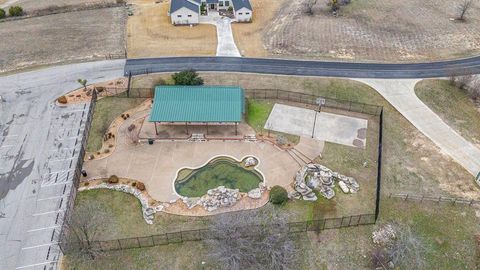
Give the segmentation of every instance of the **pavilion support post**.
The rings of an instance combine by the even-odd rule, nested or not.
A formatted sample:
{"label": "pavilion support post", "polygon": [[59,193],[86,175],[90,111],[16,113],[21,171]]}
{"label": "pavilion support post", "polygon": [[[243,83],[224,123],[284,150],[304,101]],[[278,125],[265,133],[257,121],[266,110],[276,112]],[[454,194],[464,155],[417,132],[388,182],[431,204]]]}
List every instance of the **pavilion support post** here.
{"label": "pavilion support post", "polygon": [[209,132],[208,129],[208,122],[206,122],[206,134],[207,136]]}
{"label": "pavilion support post", "polygon": [[188,123],[186,122],[185,121],[186,134],[189,135],[188,127]]}
{"label": "pavilion support post", "polygon": [[158,137],[159,133],[157,127],[157,122],[155,122],[154,121],[156,134]]}
{"label": "pavilion support post", "polygon": [[238,124],[236,121],[235,126],[235,136],[239,135],[238,134],[238,130],[237,129]]}

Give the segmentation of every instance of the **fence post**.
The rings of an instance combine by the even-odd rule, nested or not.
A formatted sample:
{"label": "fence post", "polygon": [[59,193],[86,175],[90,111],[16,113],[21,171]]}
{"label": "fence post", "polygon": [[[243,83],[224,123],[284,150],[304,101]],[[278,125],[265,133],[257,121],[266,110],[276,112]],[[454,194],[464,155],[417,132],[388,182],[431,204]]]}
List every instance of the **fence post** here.
{"label": "fence post", "polygon": [[120,239],[117,240],[119,248],[120,249],[122,249],[121,242],[120,244]]}
{"label": "fence post", "polygon": [[472,206],[473,202],[473,198],[470,202],[469,206]]}
{"label": "fence post", "polygon": [[131,79],[132,75],[130,71],[129,74],[127,84],[127,96],[129,99],[130,95],[131,83]]}
{"label": "fence post", "polygon": [[407,201],[408,200],[409,194],[406,194],[405,199],[403,200]]}
{"label": "fence post", "polygon": [[138,246],[138,248],[141,248],[140,242],[138,237],[136,237]]}
{"label": "fence post", "polygon": [[441,199],[442,196],[439,196],[438,203],[440,203]]}

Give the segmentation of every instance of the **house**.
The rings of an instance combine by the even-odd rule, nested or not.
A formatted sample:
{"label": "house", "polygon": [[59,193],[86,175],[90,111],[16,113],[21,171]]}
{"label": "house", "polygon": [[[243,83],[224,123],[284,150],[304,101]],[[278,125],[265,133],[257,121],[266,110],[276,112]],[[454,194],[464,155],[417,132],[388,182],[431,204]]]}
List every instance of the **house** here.
{"label": "house", "polygon": [[210,12],[220,12],[229,15],[239,22],[251,22],[253,13],[252,7],[249,0],[171,0],[170,10],[169,14],[170,14],[172,24],[177,25],[194,24],[198,24],[200,16],[206,16]]}

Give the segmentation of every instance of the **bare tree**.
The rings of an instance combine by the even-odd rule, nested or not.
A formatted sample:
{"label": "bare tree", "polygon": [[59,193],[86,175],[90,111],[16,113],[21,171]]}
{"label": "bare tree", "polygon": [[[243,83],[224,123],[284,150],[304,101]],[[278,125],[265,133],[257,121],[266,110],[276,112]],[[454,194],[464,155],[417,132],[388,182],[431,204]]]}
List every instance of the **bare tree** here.
{"label": "bare tree", "polygon": [[208,254],[212,261],[216,262],[221,269],[230,269],[234,270],[245,269],[293,269],[298,258],[297,256],[298,252],[290,234],[288,234],[288,225],[285,218],[281,218],[274,213],[267,210],[259,211],[238,212],[220,215],[216,217],[211,226],[210,229],[215,239],[207,240],[206,242],[210,250]]}
{"label": "bare tree", "polygon": [[63,228],[63,232],[59,240],[62,242],[63,251],[71,261],[88,260],[95,260],[98,256],[102,255],[101,249],[96,242],[99,240],[99,236],[104,229],[105,225],[113,218],[110,212],[106,211],[101,205],[93,201],[88,201],[77,204],[69,218],[65,217]]}
{"label": "bare tree", "polygon": [[304,3],[304,10],[305,14],[310,15],[308,16],[312,16],[314,15],[314,11],[313,8],[317,2],[317,0],[306,0]]}
{"label": "bare tree", "polygon": [[475,80],[475,76],[473,75],[465,75],[463,76],[458,76],[456,79],[456,86],[461,89],[466,90],[469,88],[474,81]]}
{"label": "bare tree", "polygon": [[467,91],[470,97],[471,98],[475,100],[479,100],[480,98],[480,78],[476,78],[476,79],[472,81],[471,85],[469,86]]}
{"label": "bare tree", "polygon": [[457,20],[465,21],[465,17],[471,7],[473,6],[474,0],[461,0],[457,5],[457,11],[458,15],[457,16]]}
{"label": "bare tree", "polygon": [[408,269],[423,269],[425,266],[424,253],[426,249],[422,240],[413,232],[409,226],[400,224],[385,224],[374,232],[374,238],[377,237],[377,241],[374,239],[375,247],[372,253],[372,262],[374,267],[380,267],[384,269],[395,267],[404,267],[408,265]]}

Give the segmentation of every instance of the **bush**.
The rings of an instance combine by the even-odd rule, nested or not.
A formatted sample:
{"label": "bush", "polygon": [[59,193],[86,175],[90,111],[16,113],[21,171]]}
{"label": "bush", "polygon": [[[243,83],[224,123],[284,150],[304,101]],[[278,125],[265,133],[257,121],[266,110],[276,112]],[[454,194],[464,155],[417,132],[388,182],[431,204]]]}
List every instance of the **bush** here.
{"label": "bush", "polygon": [[58,103],[62,104],[66,104],[68,102],[66,96],[61,96],[57,99]]}
{"label": "bush", "polygon": [[22,16],[23,14],[23,8],[19,6],[11,6],[9,9],[9,15],[12,16]]}
{"label": "bush", "polygon": [[137,182],[136,186],[138,190],[143,191],[145,191],[146,187],[145,187],[144,183],[140,182]]}
{"label": "bush", "polygon": [[204,81],[203,80],[198,74],[195,70],[191,69],[189,70],[182,71],[178,73],[174,73],[172,76],[173,82],[174,80],[175,85],[203,85]]}
{"label": "bush", "polygon": [[284,187],[278,186],[274,186],[270,191],[269,197],[269,201],[274,204],[281,204],[285,203],[288,199],[288,194]]}
{"label": "bush", "polygon": [[115,175],[111,175],[108,180],[108,183],[113,184],[115,184],[119,182],[119,178]]}
{"label": "bush", "polygon": [[6,14],[5,10],[0,8],[0,19],[1,19],[5,18]]}

